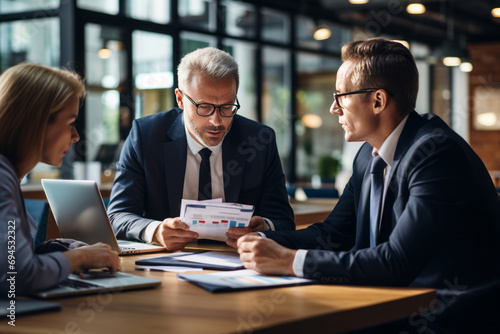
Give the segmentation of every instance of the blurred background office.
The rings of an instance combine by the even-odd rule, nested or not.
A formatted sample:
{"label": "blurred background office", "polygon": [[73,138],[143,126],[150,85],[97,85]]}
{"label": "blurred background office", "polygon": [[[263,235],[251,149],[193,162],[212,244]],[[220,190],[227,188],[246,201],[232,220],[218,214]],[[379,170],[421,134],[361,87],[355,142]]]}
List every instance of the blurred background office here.
{"label": "blurred background office", "polygon": [[240,65],[239,113],[270,126],[276,131],[279,149],[285,173],[291,189],[302,186],[325,189],[337,187],[340,191],[349,173],[350,164],[359,144],[346,143],[337,117],[329,114],[342,45],[350,41],[378,36],[403,41],[415,56],[420,73],[420,87],[416,110],[421,113],[431,112],[439,115],[467,140],[483,160],[494,178],[500,170],[500,22],[500,3],[488,0],[462,1],[454,0],[392,1],[372,0],[257,0],[252,1],[222,0],[0,0],[0,71],[23,61],[72,68],[86,78],[88,95],[81,109],[77,125],[81,138],[59,169],[40,164],[22,183],[38,185],[40,178],[98,178],[102,185],[111,183],[121,144],[127,136],[133,119],[160,112],[175,106],[174,92],[177,82],[176,67],[183,55],[199,47],[214,46],[230,52]]}

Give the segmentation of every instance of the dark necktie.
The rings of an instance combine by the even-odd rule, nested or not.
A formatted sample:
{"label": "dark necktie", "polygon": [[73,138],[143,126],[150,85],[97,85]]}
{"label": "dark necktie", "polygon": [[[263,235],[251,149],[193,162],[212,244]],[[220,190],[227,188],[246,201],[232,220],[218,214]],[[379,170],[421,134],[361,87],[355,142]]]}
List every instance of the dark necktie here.
{"label": "dark necktie", "polygon": [[374,247],[376,243],[377,236],[379,231],[379,224],[381,217],[381,207],[383,194],[384,184],[384,171],[386,164],[384,160],[378,155],[373,158],[372,162],[371,171],[371,182],[370,205],[370,247]]}
{"label": "dark necktie", "polygon": [[200,163],[199,179],[198,200],[212,199],[211,171],[210,164],[210,156],[212,152],[209,148],[205,148],[198,152],[202,158],[201,165]]}

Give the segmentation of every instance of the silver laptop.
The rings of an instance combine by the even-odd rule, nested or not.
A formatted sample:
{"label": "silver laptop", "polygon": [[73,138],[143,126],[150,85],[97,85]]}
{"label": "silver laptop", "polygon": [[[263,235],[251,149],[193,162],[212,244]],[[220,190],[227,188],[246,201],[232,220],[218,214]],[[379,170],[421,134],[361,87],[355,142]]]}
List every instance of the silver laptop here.
{"label": "silver laptop", "polygon": [[157,286],[161,284],[160,280],[153,279],[121,272],[97,271],[90,271],[83,274],[83,278],[73,274],[69,275],[68,279],[64,281],[52,288],[31,294],[32,296],[44,299],[65,297],[69,297],[79,295],[111,293],[119,292],[127,290],[149,288]]}
{"label": "silver laptop", "polygon": [[88,244],[93,244],[98,242],[102,242],[108,244],[120,255],[127,254],[157,252],[165,250],[165,247],[161,246],[123,240],[117,240],[108,217],[99,189],[95,181],[79,180],[66,180],[42,179],[42,184],[59,230],[63,238],[69,238],[82,241]]}

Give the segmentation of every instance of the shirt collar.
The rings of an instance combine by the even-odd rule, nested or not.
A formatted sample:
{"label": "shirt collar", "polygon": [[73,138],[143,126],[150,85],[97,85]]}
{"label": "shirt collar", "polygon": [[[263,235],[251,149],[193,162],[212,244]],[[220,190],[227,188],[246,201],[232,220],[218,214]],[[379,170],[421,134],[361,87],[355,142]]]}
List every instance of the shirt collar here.
{"label": "shirt collar", "polygon": [[372,154],[373,156],[380,155],[383,160],[385,161],[388,166],[392,166],[392,164],[395,152],[400,136],[407,121],[409,115],[407,115],[399,124],[393,131],[389,136],[383,143],[381,147],[378,151],[373,147]]}
{"label": "shirt collar", "polygon": [[206,147],[210,149],[212,151],[212,155],[218,155],[221,149],[222,144],[223,140],[217,145],[215,146],[206,146],[202,145],[199,143],[192,137],[187,128],[184,118],[183,117],[183,121],[185,129],[186,134],[187,144],[193,155],[197,155],[202,149]]}

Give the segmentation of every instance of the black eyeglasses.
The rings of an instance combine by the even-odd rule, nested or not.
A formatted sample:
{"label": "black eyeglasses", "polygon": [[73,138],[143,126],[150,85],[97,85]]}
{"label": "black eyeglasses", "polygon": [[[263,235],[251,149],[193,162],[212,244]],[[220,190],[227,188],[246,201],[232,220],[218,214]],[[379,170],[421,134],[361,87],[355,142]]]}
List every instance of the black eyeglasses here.
{"label": "black eyeglasses", "polygon": [[[359,94],[363,93],[374,92],[380,89],[384,89],[382,88],[366,88],[368,89],[363,89],[355,91],[344,93],[334,93],[333,95],[334,99],[337,104],[339,108],[343,108],[341,102],[343,100],[338,98],[341,97],[349,95]],[[391,95],[393,94],[386,90],[389,95]]]}
{"label": "black eyeglasses", "polygon": [[196,107],[196,111],[198,115],[204,117],[208,117],[212,115],[218,107],[220,116],[225,117],[232,117],[236,114],[240,107],[239,101],[236,96],[236,104],[226,104],[218,105],[207,103],[202,103],[198,104],[191,98],[186,94],[181,91],[182,94]]}

